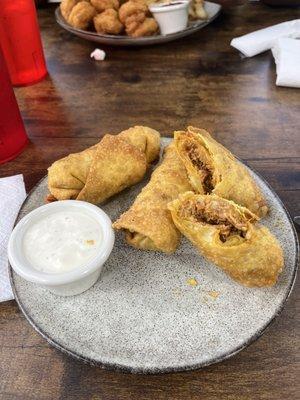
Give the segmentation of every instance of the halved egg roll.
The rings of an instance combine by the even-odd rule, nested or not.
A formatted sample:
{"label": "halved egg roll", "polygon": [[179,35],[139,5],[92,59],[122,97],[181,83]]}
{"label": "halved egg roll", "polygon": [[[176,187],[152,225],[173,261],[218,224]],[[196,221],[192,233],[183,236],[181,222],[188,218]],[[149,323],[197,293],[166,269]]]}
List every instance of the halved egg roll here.
{"label": "halved egg roll", "polygon": [[257,216],[244,207],[240,206],[229,200],[224,199],[216,195],[202,195],[186,192],[168,205],[175,225],[198,249],[205,257],[223,269],[231,278],[245,286],[255,287],[271,286],[275,284],[283,266],[283,252],[277,240],[267,228],[256,224]]}
{"label": "halved egg roll", "polygon": [[150,181],[142,190],[129,210],[124,213],[120,217],[112,226],[116,229],[123,229],[125,232],[125,237],[128,244],[141,249],[155,250],[170,253],[175,251],[178,246],[180,238],[180,234],[173,223],[170,212],[167,208],[168,203],[178,197],[179,194],[191,189],[184,165],[182,163],[172,142],[166,149],[161,163],[152,174]]}
{"label": "halved egg roll", "polygon": [[160,147],[160,134],[156,131],[150,128],[141,126],[136,126],[120,133],[116,136],[107,134],[103,138],[99,143],[79,153],[72,154],[53,163],[48,170],[48,187],[51,194],[50,200],[57,200],[74,199],[86,201],[91,203],[98,204],[104,201],[113,195],[128,187],[137,183],[144,177],[148,164],[158,158]]}
{"label": "halved egg roll", "polygon": [[193,127],[188,127],[186,131],[178,131],[174,133],[175,142],[177,150],[187,170],[189,178],[194,190],[201,194],[215,194],[227,199],[232,200],[238,204],[246,207],[251,211],[260,217],[264,217],[268,210],[265,200],[260,190],[252,178],[244,165],[240,162],[225,148],[211,137],[209,133],[202,129],[198,129]]}

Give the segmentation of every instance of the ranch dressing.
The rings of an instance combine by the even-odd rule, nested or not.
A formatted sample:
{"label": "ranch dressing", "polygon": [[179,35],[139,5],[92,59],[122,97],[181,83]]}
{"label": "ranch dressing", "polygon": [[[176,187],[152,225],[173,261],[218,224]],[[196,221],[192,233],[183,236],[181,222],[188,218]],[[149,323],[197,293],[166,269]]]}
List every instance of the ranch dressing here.
{"label": "ranch dressing", "polygon": [[60,211],[49,215],[31,224],[25,233],[23,240],[23,248],[25,256],[31,265],[37,270],[49,273],[62,273],[79,267],[84,265],[92,259],[97,253],[101,239],[101,228],[98,222],[84,212],[72,211]]}

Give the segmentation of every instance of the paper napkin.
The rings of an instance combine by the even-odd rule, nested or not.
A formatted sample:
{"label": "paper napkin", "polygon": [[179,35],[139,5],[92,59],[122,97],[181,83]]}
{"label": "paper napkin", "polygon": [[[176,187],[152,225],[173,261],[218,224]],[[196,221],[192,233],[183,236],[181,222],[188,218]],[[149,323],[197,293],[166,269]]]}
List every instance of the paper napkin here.
{"label": "paper napkin", "polygon": [[22,174],[0,179],[0,302],[13,299],[13,297],[8,274],[8,269],[7,248],[9,237],[14,225],[14,223],[20,208],[26,196],[25,188]]}
{"label": "paper napkin", "polygon": [[276,65],[276,70],[277,76],[276,85],[281,86],[295,87],[300,88],[300,40],[287,38],[280,38],[276,43],[272,50]]}
{"label": "paper napkin", "polygon": [[277,40],[284,37],[295,38],[300,38],[300,19],[288,21],[263,29],[253,32],[237,38],[235,38],[231,41],[231,45],[237,49],[247,57],[251,57],[265,51],[270,49],[276,44]]}

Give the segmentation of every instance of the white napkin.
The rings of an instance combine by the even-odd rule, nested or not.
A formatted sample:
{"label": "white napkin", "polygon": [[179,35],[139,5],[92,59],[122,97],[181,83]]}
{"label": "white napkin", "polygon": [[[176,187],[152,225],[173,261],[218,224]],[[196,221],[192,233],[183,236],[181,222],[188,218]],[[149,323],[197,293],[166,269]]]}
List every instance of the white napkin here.
{"label": "white napkin", "polygon": [[277,40],[283,37],[300,38],[300,19],[285,22],[263,29],[245,35],[237,38],[235,38],[231,41],[231,45],[237,49],[247,57],[251,57],[267,50],[271,49],[275,44]]}
{"label": "white napkin", "polygon": [[277,41],[272,50],[276,65],[276,70],[277,76],[276,85],[281,86],[293,87],[300,88],[300,40],[288,38],[282,38]]}
{"label": "white napkin", "polygon": [[13,228],[14,223],[20,208],[26,196],[25,188],[22,174],[0,179],[0,302],[13,299],[13,297],[8,274],[8,270],[7,247],[10,234]]}

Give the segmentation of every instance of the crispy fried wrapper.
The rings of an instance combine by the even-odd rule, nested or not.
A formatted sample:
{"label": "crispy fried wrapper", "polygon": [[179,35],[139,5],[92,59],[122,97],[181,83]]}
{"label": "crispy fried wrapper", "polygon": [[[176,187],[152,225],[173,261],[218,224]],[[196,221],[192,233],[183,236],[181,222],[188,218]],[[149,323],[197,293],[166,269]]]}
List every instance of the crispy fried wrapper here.
{"label": "crispy fried wrapper", "polygon": [[266,202],[260,190],[250,175],[247,169],[225,148],[211,137],[209,133],[202,129],[192,127],[188,127],[186,131],[178,131],[174,133],[175,142],[177,150],[188,172],[189,178],[194,190],[201,194],[215,194],[227,199],[232,200],[238,204],[247,208],[261,218],[267,213],[268,209]]}
{"label": "crispy fried wrapper", "polygon": [[276,282],[279,274],[283,267],[283,252],[277,240],[267,228],[256,224],[258,217],[249,210],[230,201],[215,195],[201,195],[190,192],[186,192],[168,205],[175,225],[198,249],[206,258],[217,265],[234,280],[245,286],[256,287],[273,286]]}
{"label": "crispy fried wrapper", "polygon": [[179,245],[180,235],[173,222],[170,213],[166,205],[171,201],[177,198],[179,194],[191,189],[185,169],[180,159],[172,142],[166,149],[161,163],[152,174],[150,181],[142,190],[129,210],[124,213],[120,217],[112,226],[116,229],[123,229],[125,232],[125,237],[128,244],[141,249],[154,250],[170,253],[174,252]]}
{"label": "crispy fried wrapper", "polygon": [[141,126],[136,126],[122,132],[117,136],[106,134],[101,142],[79,153],[72,154],[53,163],[48,170],[48,187],[50,192],[49,201],[57,200],[74,199],[86,201],[95,204],[100,204],[113,195],[128,187],[133,185],[140,181],[144,176],[148,165],[159,157],[160,145],[160,134],[156,131],[150,128]]}

